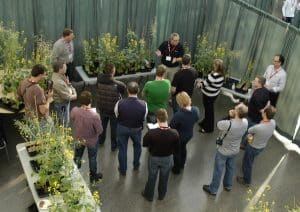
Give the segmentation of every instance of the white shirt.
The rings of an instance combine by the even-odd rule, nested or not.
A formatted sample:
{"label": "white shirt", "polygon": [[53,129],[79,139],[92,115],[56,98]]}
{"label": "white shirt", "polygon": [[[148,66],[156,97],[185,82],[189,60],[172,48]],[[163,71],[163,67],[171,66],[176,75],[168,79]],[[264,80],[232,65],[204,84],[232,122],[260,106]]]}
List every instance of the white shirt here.
{"label": "white shirt", "polygon": [[264,74],[264,76],[266,79],[266,87],[272,92],[276,92],[274,93],[280,92],[284,89],[286,81],[286,73],[285,71],[281,66],[279,71],[278,71],[274,69],[274,65],[269,65],[266,70]]}
{"label": "white shirt", "polygon": [[294,17],[295,9],[297,5],[297,0],[288,0],[284,1],[284,3],[282,7],[282,13],[283,17]]}

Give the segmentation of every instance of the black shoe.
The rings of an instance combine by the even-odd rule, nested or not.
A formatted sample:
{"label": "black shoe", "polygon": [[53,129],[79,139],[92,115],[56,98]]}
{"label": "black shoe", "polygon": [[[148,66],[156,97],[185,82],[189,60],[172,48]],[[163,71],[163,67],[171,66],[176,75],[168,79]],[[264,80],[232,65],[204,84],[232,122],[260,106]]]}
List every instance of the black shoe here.
{"label": "black shoe", "polygon": [[115,152],[117,149],[117,147],[113,147],[115,148],[111,148],[111,152]]}
{"label": "black shoe", "polygon": [[209,185],[203,185],[203,190],[209,194],[209,195],[216,196],[216,193],[212,193],[209,188]]}
{"label": "black shoe", "polygon": [[161,197],[160,195],[158,198],[158,200],[162,201],[164,198],[164,196]]}
{"label": "black shoe", "polygon": [[245,146],[241,144],[240,147],[241,150],[245,150]]}
{"label": "black shoe", "polygon": [[176,175],[179,175],[180,173],[180,169],[179,169],[175,167],[172,168],[172,173]]}
{"label": "black shoe", "polygon": [[120,175],[125,176],[126,176],[126,172],[122,172],[120,169],[120,167],[118,167],[118,172],[119,170]]}
{"label": "black shoe", "polygon": [[231,190],[231,188],[225,187],[223,187],[225,191],[230,192]]}
{"label": "black shoe", "polygon": [[147,197],[146,196],[143,190],[141,193],[141,194],[144,198],[145,199],[150,202],[154,201],[153,200],[153,197],[152,199]]}
{"label": "black shoe", "polygon": [[91,174],[90,177],[90,183],[98,182],[99,180],[103,178],[103,174],[99,172],[100,173],[95,174]]}
{"label": "black shoe", "polygon": [[236,178],[237,182],[247,187],[250,187],[250,184],[245,182],[244,178],[240,176],[237,176]]}
{"label": "black shoe", "polygon": [[139,170],[139,166],[137,166],[133,168],[134,171],[138,171]]}

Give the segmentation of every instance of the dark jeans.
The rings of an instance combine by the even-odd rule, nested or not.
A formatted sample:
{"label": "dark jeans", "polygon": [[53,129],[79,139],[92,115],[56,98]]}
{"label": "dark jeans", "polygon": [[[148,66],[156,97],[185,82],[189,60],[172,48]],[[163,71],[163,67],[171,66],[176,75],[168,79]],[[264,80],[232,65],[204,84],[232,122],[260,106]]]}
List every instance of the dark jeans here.
{"label": "dark jeans", "polygon": [[142,151],[141,147],[142,127],[136,128],[129,128],[118,124],[117,127],[117,141],[119,150],[118,154],[119,166],[119,170],[122,174],[126,174],[127,166],[127,152],[128,142],[129,138],[131,138],[133,142],[134,153],[134,157],[133,164],[134,168],[138,168],[140,164],[139,160],[140,160],[141,151]]}
{"label": "dark jeans", "polygon": [[[95,175],[97,172],[97,150],[98,146],[97,143],[94,147],[90,146],[91,147],[87,146],[88,151],[89,167],[90,171],[90,175]],[[79,144],[75,149],[75,153],[74,160],[77,165],[78,168],[82,167],[81,166],[81,160],[86,146],[82,145]]]}
{"label": "dark jeans", "polygon": [[203,120],[201,121],[200,126],[207,132],[213,132],[214,130],[214,103],[217,97],[218,96],[212,97],[207,96],[204,94],[202,95],[204,107],[205,112],[205,116]]}
{"label": "dark jeans", "polygon": [[69,125],[69,120],[70,106],[70,102],[64,103],[53,102],[53,109],[56,113],[59,120],[59,123],[64,126],[68,127]]}
{"label": "dark jeans", "polygon": [[182,169],[183,169],[186,161],[187,153],[186,146],[188,142],[189,142],[191,138],[186,138],[188,139],[180,139],[180,147],[178,152],[175,152],[174,157],[174,171],[179,172],[181,168]]}
{"label": "dark jeans", "polygon": [[293,17],[285,17],[285,22],[290,23],[292,23]]}
{"label": "dark jeans", "polygon": [[270,100],[271,105],[275,107],[276,107],[277,101],[278,101],[279,93],[270,92],[269,94]]}
{"label": "dark jeans", "polygon": [[172,97],[172,104],[173,114],[174,114],[179,110],[179,106],[176,100],[176,95],[172,95],[171,99]]}
{"label": "dark jeans", "polygon": [[117,133],[117,120],[115,116],[116,115],[110,114],[112,115],[103,113],[100,112],[103,129],[103,131],[101,135],[100,133],[98,140],[99,144],[104,144],[106,137],[106,131],[108,123],[109,122],[110,122],[111,136],[111,149],[113,150],[117,148],[117,141],[116,137]]}
{"label": "dark jeans", "polygon": [[69,63],[67,65],[66,75],[69,79],[70,82],[74,80],[75,78],[75,67],[73,63],[73,62]]}
{"label": "dark jeans", "polygon": [[257,149],[249,145],[247,145],[245,151],[245,155],[244,153],[242,168],[243,172],[243,176],[245,183],[249,184],[251,183],[252,167],[255,157],[261,152],[262,152],[264,148],[260,149]]}
{"label": "dark jeans", "polygon": [[148,164],[148,180],[145,187],[144,194],[148,199],[153,199],[155,186],[158,173],[159,171],[159,180],[158,189],[159,199],[163,199],[167,191],[167,186],[169,175],[170,170],[172,166],[172,155],[164,157],[158,157],[149,155]]}

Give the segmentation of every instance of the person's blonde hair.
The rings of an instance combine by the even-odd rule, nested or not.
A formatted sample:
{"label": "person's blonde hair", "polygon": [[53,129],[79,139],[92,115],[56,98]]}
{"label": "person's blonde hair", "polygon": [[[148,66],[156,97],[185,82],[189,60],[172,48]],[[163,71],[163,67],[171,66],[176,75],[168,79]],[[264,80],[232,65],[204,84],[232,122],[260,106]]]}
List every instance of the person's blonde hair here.
{"label": "person's blonde hair", "polygon": [[239,118],[246,118],[248,113],[248,108],[245,104],[241,103],[235,107],[235,110]]}
{"label": "person's blonde hair", "polygon": [[156,76],[161,77],[165,76],[164,75],[167,71],[167,69],[165,65],[162,64],[158,66],[156,70]]}
{"label": "person's blonde hair", "polygon": [[215,59],[213,65],[214,63],[214,71],[222,75],[223,77],[224,75],[224,67],[223,60],[219,59]]}
{"label": "person's blonde hair", "polygon": [[160,122],[164,122],[168,121],[168,115],[166,109],[162,108],[161,108],[157,110],[156,113],[156,117],[159,121]]}
{"label": "person's blonde hair", "polygon": [[181,108],[185,107],[190,106],[192,102],[191,103],[191,99],[190,96],[185,92],[183,91],[179,93],[176,96],[176,100],[178,104]]}

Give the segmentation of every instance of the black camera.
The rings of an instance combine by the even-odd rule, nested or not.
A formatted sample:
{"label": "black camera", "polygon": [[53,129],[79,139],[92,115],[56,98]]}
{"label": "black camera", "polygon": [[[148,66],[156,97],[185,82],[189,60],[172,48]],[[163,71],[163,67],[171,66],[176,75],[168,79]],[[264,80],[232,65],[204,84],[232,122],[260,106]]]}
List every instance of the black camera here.
{"label": "black camera", "polygon": [[219,137],[217,137],[216,142],[216,144],[221,146],[223,143],[223,139]]}
{"label": "black camera", "polygon": [[50,80],[46,80],[46,86],[47,90],[52,90],[53,88],[53,81],[49,79]]}

